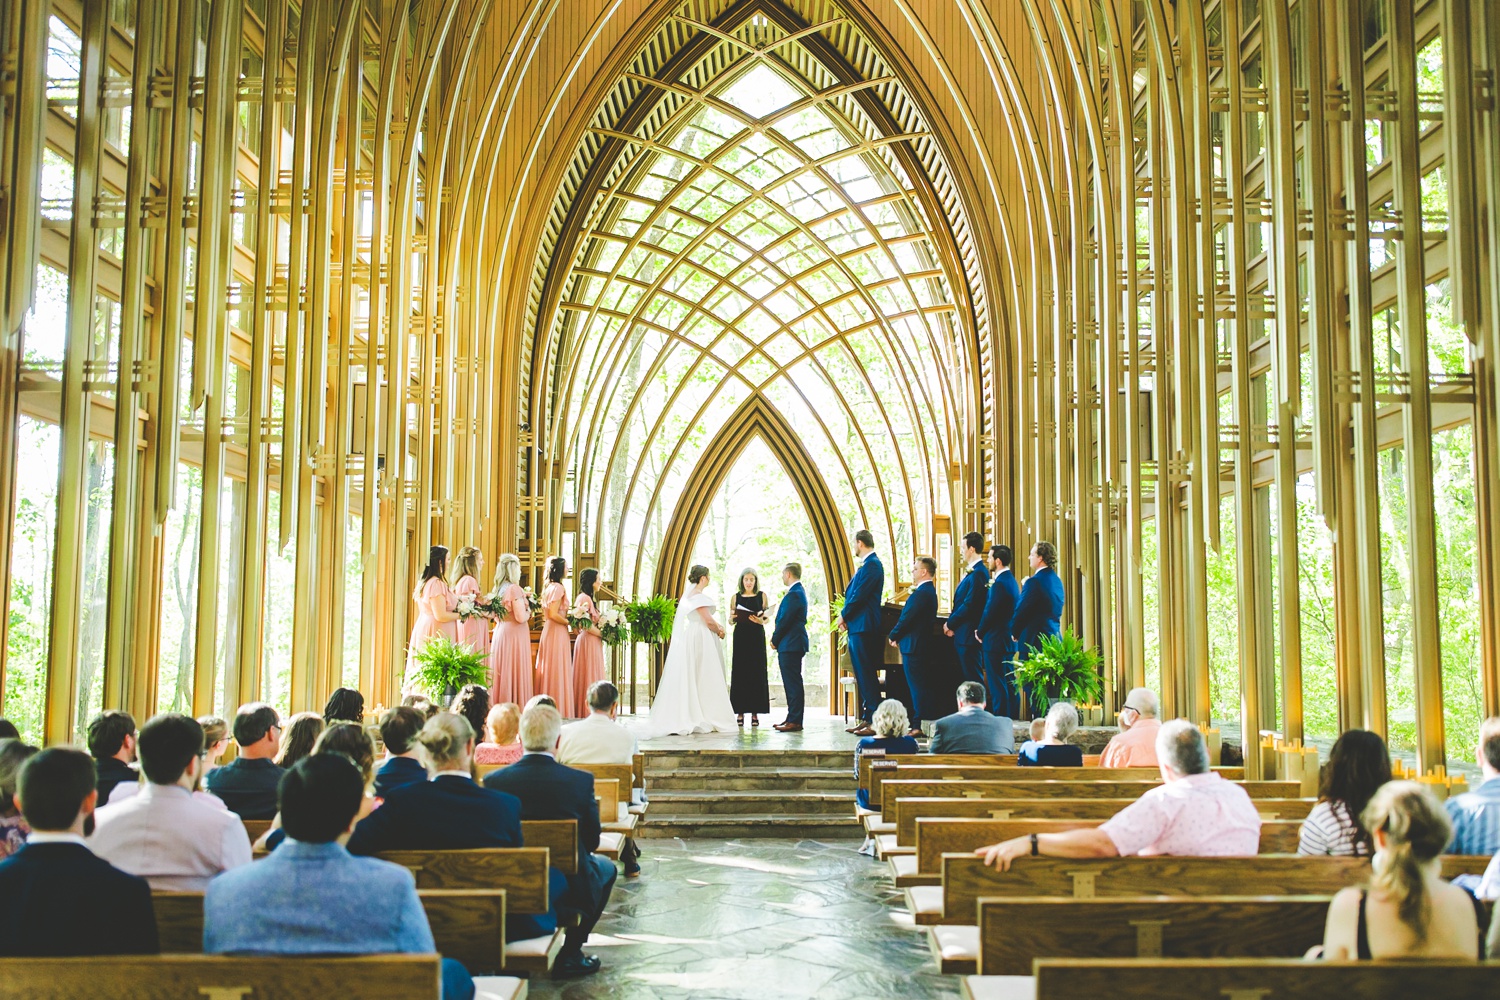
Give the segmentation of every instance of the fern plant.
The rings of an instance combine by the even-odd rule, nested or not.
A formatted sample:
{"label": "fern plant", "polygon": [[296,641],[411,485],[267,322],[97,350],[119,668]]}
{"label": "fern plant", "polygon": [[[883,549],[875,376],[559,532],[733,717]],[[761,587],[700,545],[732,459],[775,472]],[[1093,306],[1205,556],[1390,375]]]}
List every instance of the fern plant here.
{"label": "fern plant", "polygon": [[828,635],[836,637],[838,648],[841,652],[847,650],[848,644],[848,631],[842,631],[837,627],[845,604],[845,595],[840,595],[831,599],[829,603],[829,612]]}
{"label": "fern plant", "polygon": [[467,684],[488,683],[488,673],[485,654],[466,644],[459,643],[445,635],[438,634],[427,641],[414,655],[415,668],[413,682],[434,699],[446,699]]}
{"label": "fern plant", "polygon": [[658,594],[641,601],[628,602],[625,606],[625,615],[630,627],[630,636],[632,641],[654,646],[662,644],[670,640],[677,604],[676,600],[667,596]]}
{"label": "fern plant", "polygon": [[1015,680],[1029,692],[1044,713],[1056,699],[1085,703],[1099,701],[1102,691],[1101,656],[1097,648],[1087,646],[1071,628],[1064,628],[1060,634],[1042,636],[1033,647],[1027,660],[1012,660]]}

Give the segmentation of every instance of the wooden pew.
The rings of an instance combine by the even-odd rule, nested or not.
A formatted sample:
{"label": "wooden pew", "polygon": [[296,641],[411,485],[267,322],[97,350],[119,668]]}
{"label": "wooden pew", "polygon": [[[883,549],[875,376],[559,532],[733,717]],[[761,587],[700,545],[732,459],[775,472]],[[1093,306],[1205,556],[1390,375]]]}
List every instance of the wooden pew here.
{"label": "wooden pew", "polygon": [[[1479,998],[1500,995],[1500,962],[1394,961],[1311,962],[1294,959],[1042,959],[1034,963],[1036,1000],[1075,1000],[1091,996],[1139,1000],[1200,1000],[1207,997],[1241,1000],[1386,1000],[1399,997],[1420,996]],[[988,1000],[996,994],[969,985],[972,980],[965,980],[965,995],[976,1000]]]}
{"label": "wooden pew", "polygon": [[1301,957],[1309,948],[1322,942],[1330,895],[1299,896],[1167,896],[1073,899],[1040,898],[982,899],[978,903],[979,926],[945,925],[927,929],[941,970],[948,975],[977,973],[988,976],[1030,976],[1034,958],[1134,958]]}
{"label": "wooden pew", "polygon": [[[625,840],[633,830],[638,817],[632,816],[622,804],[628,805],[629,793],[630,767],[626,765],[580,765],[577,769],[593,772],[597,768],[615,768],[624,773],[625,779],[623,801],[621,795],[620,773],[611,774],[612,780],[599,780],[596,774],[595,797],[599,804],[601,825],[604,832],[598,853],[617,860]],[[477,765],[481,784],[484,776],[507,765]],[[574,867],[576,871],[576,849]]]}
{"label": "wooden pew", "polygon": [[[883,815],[888,805],[893,811],[896,798],[907,797],[1034,798],[1136,799],[1147,790],[1160,785],[1160,781],[1130,781],[1102,780],[1092,781],[1044,780],[911,781],[899,779],[884,782],[881,789]],[[1302,789],[1299,781],[1248,781],[1239,783],[1251,798],[1296,798]]]}
{"label": "wooden pew", "polygon": [[563,820],[523,820],[521,824],[523,843],[526,847],[543,847],[549,849],[551,866],[566,874],[577,873],[578,845],[577,820]]}
{"label": "wooden pew", "polygon": [[[895,800],[895,833],[897,845],[914,846],[917,819],[929,817],[1011,819],[1105,820],[1113,816],[1134,800],[1084,799],[1052,799],[904,798]],[[1259,799],[1254,802],[1263,820],[1303,820],[1316,800],[1310,799]]]}
{"label": "wooden pew", "polygon": [[[1018,754],[931,754],[927,753],[892,755],[887,755],[880,751],[866,751],[859,755],[856,786],[860,789],[869,790],[871,768],[879,766],[893,766],[904,763],[961,764],[974,764],[982,766],[1018,766]],[[1083,768],[1098,767],[1102,755],[1084,755]]]}
{"label": "wooden pew", "polygon": [[271,826],[272,820],[241,820],[252,845],[268,832]]}
{"label": "wooden pew", "polygon": [[[1033,833],[1053,833],[1100,826],[1103,820],[1001,820],[934,817],[918,819],[915,854],[890,856],[889,863],[897,886],[941,885],[941,860],[944,854],[971,852],[981,847]],[[1259,847],[1259,854],[1295,854],[1298,848],[1301,821],[1275,821],[1262,824]]]}
{"label": "wooden pew", "polygon": [[[391,1000],[440,1000],[441,979],[438,955],[380,955],[331,957],[155,955],[135,956],[0,959],[0,1000],[158,1000],[258,1000],[272,996],[278,1000]],[[527,990],[526,980],[506,977],[476,979],[476,1000],[524,1000]]]}
{"label": "wooden pew", "polygon": [[[418,891],[439,953],[459,961],[474,975],[498,974],[505,967],[505,936],[506,894],[504,890],[449,890],[427,889]],[[204,894],[199,892],[157,892],[152,894],[162,953],[200,954],[203,945]]]}

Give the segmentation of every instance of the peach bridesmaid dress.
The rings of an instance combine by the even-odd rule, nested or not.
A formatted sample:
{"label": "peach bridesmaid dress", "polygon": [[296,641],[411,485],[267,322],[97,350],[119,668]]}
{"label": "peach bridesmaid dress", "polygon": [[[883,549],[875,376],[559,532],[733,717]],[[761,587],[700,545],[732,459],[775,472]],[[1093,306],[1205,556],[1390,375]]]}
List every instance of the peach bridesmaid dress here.
{"label": "peach bridesmaid dress", "polygon": [[[488,622],[482,616],[456,621],[456,638],[459,643],[468,645],[477,652],[485,653],[489,647]],[[477,600],[481,595],[479,583],[473,576],[465,575],[459,579],[453,589],[456,602],[462,600]]]}
{"label": "peach bridesmaid dress", "polygon": [[510,583],[500,597],[509,609],[509,614],[498,622],[493,633],[490,656],[492,704],[497,705],[509,702],[524,707],[533,695],[533,671],[530,637],[530,611],[528,599],[522,587]]}
{"label": "peach bridesmaid dress", "polygon": [[[574,681],[571,699],[571,717],[586,718],[589,714],[587,691],[592,684],[605,679],[604,647],[602,637],[586,630],[578,634],[574,651]],[[576,605],[586,610],[597,623],[599,615],[598,609],[592,597],[587,594],[580,594]]]}
{"label": "peach bridesmaid dress", "polygon": [[411,678],[415,668],[415,654],[421,650],[432,637],[440,634],[452,639],[457,639],[457,620],[439,621],[436,614],[440,611],[451,613],[456,607],[456,598],[451,588],[440,577],[433,577],[425,583],[417,600],[419,614],[411,633],[403,692],[410,692]]}
{"label": "peach bridesmaid dress", "polygon": [[[569,630],[567,626],[544,618],[537,655],[534,689],[534,694],[547,694],[553,698],[565,718],[569,717],[573,699],[573,665]],[[549,607],[564,614],[568,606],[567,590],[561,582],[548,583],[542,597],[544,609]]]}

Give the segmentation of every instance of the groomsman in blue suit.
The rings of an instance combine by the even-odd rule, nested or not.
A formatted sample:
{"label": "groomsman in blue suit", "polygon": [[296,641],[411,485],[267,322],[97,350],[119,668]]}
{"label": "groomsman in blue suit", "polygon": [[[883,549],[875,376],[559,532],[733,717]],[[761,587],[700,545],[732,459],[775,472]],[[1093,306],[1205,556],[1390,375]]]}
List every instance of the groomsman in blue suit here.
{"label": "groomsman in blue suit", "polygon": [[944,634],[953,638],[963,680],[984,683],[981,641],[977,637],[976,632],[984,609],[989,578],[983,555],[983,536],[978,532],[969,532],[964,537],[964,558],[967,569],[955,588],[951,609],[944,630]]}
{"label": "groomsman in blue suit", "polygon": [[804,719],[804,687],[802,675],[802,662],[810,646],[806,626],[808,599],[800,581],[801,565],[794,562],[786,565],[783,570],[783,583],[788,588],[778,605],[771,642],[776,651],[787,700],[787,717],[783,722],[772,727],[783,732],[802,732]]}
{"label": "groomsman in blue suit", "polygon": [[[1033,572],[1021,588],[1020,597],[1011,621],[1010,630],[1015,639],[1020,660],[1026,660],[1042,636],[1059,634],[1060,618],[1065,602],[1065,594],[1062,582],[1056,571],[1056,548],[1050,541],[1038,541],[1031,550],[1028,557]],[[1022,691],[1023,707],[1027,693]]]}
{"label": "groomsman in blue suit", "polygon": [[869,723],[880,700],[879,671],[883,668],[884,654],[881,613],[884,576],[883,567],[875,551],[873,534],[866,528],[855,533],[854,546],[857,568],[845,592],[845,600],[838,627],[848,632],[848,646],[857,683],[861,707],[861,724],[846,731],[862,736],[875,735]]}
{"label": "groomsman in blue suit", "polygon": [[899,648],[902,655],[903,669],[912,700],[909,735],[920,735],[922,695],[930,685],[933,632],[936,623],[938,603],[934,581],[937,564],[933,557],[923,556],[918,558],[913,568],[914,588],[908,596],[896,625],[889,634],[890,645]]}
{"label": "groomsman in blue suit", "polygon": [[1012,617],[1020,598],[1020,589],[1011,570],[1013,555],[1008,545],[995,545],[990,550],[992,576],[984,608],[976,633],[982,644],[985,675],[984,682],[988,690],[990,709],[998,716],[1018,718],[1022,707],[1013,679],[1013,668],[1009,663],[1015,658],[1015,644],[1010,630]]}

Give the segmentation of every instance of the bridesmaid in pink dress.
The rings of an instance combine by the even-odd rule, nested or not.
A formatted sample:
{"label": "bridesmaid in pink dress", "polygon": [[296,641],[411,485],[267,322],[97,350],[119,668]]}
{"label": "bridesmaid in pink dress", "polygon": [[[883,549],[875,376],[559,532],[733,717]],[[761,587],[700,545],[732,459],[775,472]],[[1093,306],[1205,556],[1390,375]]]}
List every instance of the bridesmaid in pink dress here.
{"label": "bridesmaid in pink dress", "polygon": [[541,597],[544,621],[537,654],[534,693],[550,695],[566,716],[573,700],[573,668],[569,628],[566,617],[568,594],[564,582],[568,565],[563,557],[555,556],[549,559],[547,566],[547,585]]}
{"label": "bridesmaid in pink dress", "polygon": [[[579,633],[577,637],[574,652],[574,681],[570,701],[572,717],[585,718],[590,714],[587,699],[588,688],[594,683],[605,679],[604,647],[601,632],[596,626]],[[593,594],[599,573],[595,568],[586,568],[580,574],[577,607],[586,611],[597,624],[599,611]]]}
{"label": "bridesmaid in pink dress", "polygon": [[[453,591],[457,601],[480,599],[481,594],[479,579],[483,564],[482,556],[479,550],[472,546],[465,546],[458,551],[450,577],[453,581]],[[456,638],[459,643],[468,645],[477,652],[485,653],[489,648],[488,621],[482,617],[477,616],[459,620],[456,627]]]}
{"label": "bridesmaid in pink dress", "polygon": [[505,603],[509,614],[499,620],[494,630],[490,648],[489,662],[491,678],[492,704],[501,705],[508,703],[523,705],[533,696],[533,671],[530,637],[530,610],[528,597],[519,583],[521,565],[517,556],[507,553],[500,556],[497,563],[493,594]]}
{"label": "bridesmaid in pink dress", "polygon": [[414,692],[411,679],[415,669],[415,656],[433,636],[441,634],[455,640],[457,635],[456,597],[444,580],[448,559],[448,550],[445,546],[435,545],[430,548],[428,562],[422,573],[421,580],[413,594],[419,613],[410,637],[403,693]]}

